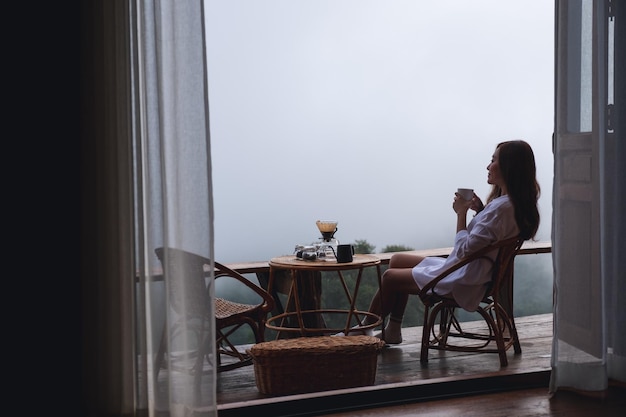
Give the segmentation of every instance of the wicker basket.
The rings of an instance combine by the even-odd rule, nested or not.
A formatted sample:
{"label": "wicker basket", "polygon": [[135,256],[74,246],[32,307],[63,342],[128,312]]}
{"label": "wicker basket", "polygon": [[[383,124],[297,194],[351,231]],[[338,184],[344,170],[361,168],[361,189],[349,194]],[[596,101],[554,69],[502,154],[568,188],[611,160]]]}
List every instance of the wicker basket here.
{"label": "wicker basket", "polygon": [[338,389],[369,385],[374,384],[377,365],[377,354],[385,344],[379,338],[367,336],[336,337],[322,336],[320,337],[301,337],[293,339],[284,339],[260,343],[251,347],[247,352],[253,357],[256,384],[261,394],[282,395]]}

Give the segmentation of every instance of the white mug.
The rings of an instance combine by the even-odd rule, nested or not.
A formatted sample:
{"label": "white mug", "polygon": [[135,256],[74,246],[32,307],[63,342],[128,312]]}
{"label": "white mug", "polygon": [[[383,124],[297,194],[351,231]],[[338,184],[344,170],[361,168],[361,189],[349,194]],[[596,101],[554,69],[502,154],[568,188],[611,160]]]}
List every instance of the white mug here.
{"label": "white mug", "polygon": [[474,194],[474,190],[473,189],[465,188],[459,188],[458,187],[457,192],[460,196],[466,200],[470,200],[472,199]]}

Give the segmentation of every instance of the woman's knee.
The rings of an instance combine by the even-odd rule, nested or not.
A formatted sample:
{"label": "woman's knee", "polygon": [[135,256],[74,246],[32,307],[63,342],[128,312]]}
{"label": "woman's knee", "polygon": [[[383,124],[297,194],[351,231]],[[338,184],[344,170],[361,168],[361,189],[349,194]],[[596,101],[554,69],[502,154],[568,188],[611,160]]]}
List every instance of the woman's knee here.
{"label": "woman's knee", "polygon": [[382,274],[382,283],[384,290],[393,292],[398,291],[405,292],[413,289],[413,287],[417,287],[413,278],[411,268],[389,268]]}
{"label": "woman's knee", "polygon": [[411,268],[415,266],[421,262],[424,258],[420,256],[412,254],[404,253],[396,253],[391,256],[389,263],[389,268]]}

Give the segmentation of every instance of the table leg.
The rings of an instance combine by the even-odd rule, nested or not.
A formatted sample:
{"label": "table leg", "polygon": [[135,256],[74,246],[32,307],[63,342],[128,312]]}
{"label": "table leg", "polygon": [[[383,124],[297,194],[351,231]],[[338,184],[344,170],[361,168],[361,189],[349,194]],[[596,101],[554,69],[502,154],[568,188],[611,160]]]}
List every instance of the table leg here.
{"label": "table leg", "polygon": [[[296,314],[283,318],[280,322],[280,327],[288,327],[296,329],[300,329],[300,333],[284,332],[287,337],[292,337],[318,335],[322,335],[325,333],[313,333],[304,331],[307,328],[325,328],[326,324],[322,315],[309,313],[304,315],[300,312],[310,310],[321,310],[321,295],[322,287],[321,273],[314,271],[307,271],[287,270],[271,268],[267,287],[269,292],[277,298],[279,293],[286,294],[287,297],[284,308],[279,313],[295,312]],[[283,332],[279,331],[275,338],[280,338]],[[278,285],[277,280],[282,280],[283,286]]]}
{"label": "table leg", "polygon": [[[315,310],[321,310],[322,277],[320,272],[312,271],[299,271],[297,275],[299,293],[297,294],[300,301],[300,311]],[[321,314],[308,314],[301,319],[305,327],[310,328],[326,328],[325,322]]]}
{"label": "table leg", "polygon": [[382,315],[383,308],[382,279],[381,267],[379,263],[377,266],[376,264],[377,271],[377,275],[379,294],[380,305],[381,323],[381,339],[384,340],[385,334],[385,321]]}
{"label": "table leg", "polygon": [[[352,296],[351,297],[347,291],[347,288],[340,270],[338,271],[347,294],[350,305],[346,325],[344,332],[348,335],[349,329],[351,326],[351,320],[354,314],[356,301],[358,294],[359,289],[362,276],[363,268],[359,268]],[[362,323],[359,317],[355,315],[358,325],[361,325]]]}

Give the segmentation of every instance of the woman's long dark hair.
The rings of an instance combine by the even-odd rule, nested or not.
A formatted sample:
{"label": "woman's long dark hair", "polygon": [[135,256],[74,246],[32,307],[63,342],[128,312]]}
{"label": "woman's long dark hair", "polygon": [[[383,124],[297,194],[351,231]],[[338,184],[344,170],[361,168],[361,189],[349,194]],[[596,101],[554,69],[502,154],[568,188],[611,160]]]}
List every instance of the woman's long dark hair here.
{"label": "woman's long dark hair", "polygon": [[[498,160],[501,173],[507,188],[509,197],[514,207],[516,221],[520,231],[520,236],[526,240],[534,238],[539,226],[540,217],[537,204],[540,193],[540,187],[536,179],[536,168],[533,150],[528,143],[522,140],[505,141],[497,145],[499,151]],[[488,198],[487,203],[501,195],[502,191],[499,186],[494,185]]]}

